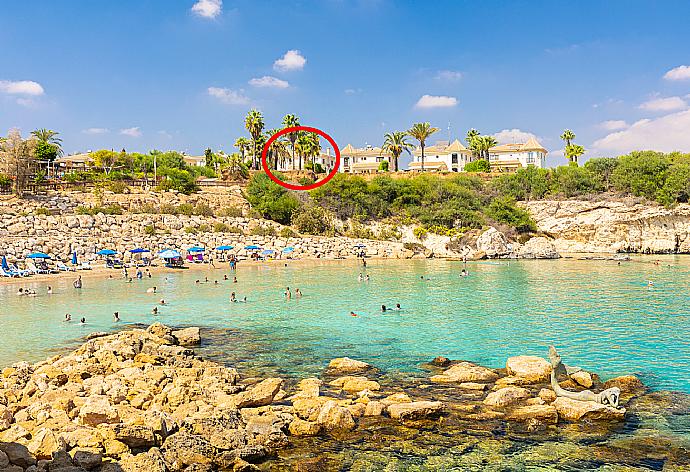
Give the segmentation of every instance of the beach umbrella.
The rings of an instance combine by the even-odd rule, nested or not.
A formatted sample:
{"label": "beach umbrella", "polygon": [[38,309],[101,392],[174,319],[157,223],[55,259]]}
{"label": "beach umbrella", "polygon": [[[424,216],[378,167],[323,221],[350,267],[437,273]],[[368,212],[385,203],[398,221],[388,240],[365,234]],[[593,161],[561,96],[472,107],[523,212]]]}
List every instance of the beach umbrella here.
{"label": "beach umbrella", "polygon": [[193,253],[198,252],[204,252],[205,250],[205,248],[199,246],[195,246],[188,249],[187,252]]}
{"label": "beach umbrella", "polygon": [[260,250],[261,248],[260,246],[254,245],[248,245],[250,246],[245,246],[245,250]]}
{"label": "beach umbrella", "polygon": [[267,254],[265,255],[272,254],[276,251],[269,249],[262,251],[262,254]]}
{"label": "beach umbrella", "polygon": [[71,263],[74,265],[77,265],[78,263],[77,255],[75,250],[72,255]]}
{"label": "beach umbrella", "polygon": [[296,249],[293,247],[287,247],[283,249],[282,252],[287,253],[293,252]]}
{"label": "beach umbrella", "polygon": [[233,249],[233,246],[227,245],[223,245],[216,247],[216,250],[223,251],[227,251]]}
{"label": "beach umbrella", "polygon": [[44,253],[38,252],[27,255],[27,258],[34,259],[50,259],[52,258],[48,255]]}
{"label": "beach umbrella", "polygon": [[133,254],[138,254],[146,252],[150,252],[148,249],[136,248],[135,249],[131,249],[129,252]]}
{"label": "beach umbrella", "polygon": [[10,270],[5,256],[3,255],[2,257],[1,266],[3,270],[8,271]]}
{"label": "beach umbrella", "polygon": [[181,257],[181,255],[178,251],[170,249],[166,249],[168,250],[164,250],[159,253],[159,257],[165,259],[172,259]]}
{"label": "beach umbrella", "polygon": [[116,255],[117,253],[116,251],[109,249],[104,249],[97,252],[97,255],[105,256],[109,256]]}

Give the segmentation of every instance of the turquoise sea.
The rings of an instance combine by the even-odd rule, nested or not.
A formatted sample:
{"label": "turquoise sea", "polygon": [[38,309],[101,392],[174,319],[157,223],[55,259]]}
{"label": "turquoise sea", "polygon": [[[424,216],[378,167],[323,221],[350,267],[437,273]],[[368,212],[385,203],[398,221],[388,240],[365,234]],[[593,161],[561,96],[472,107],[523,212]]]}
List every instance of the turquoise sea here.
{"label": "turquoise sea", "polygon": [[[120,329],[130,324],[148,324],[158,321],[175,326],[194,325],[228,330],[222,343],[203,347],[205,353],[246,370],[270,371],[286,375],[318,375],[332,357],[348,356],[369,362],[385,371],[415,372],[421,364],[439,355],[502,368],[508,356],[523,354],[546,356],[549,343],[557,346],[565,362],[599,373],[604,379],[623,374],[637,374],[652,388],[690,392],[690,258],[679,256],[637,257],[628,262],[564,259],[553,261],[492,261],[467,263],[470,277],[459,277],[463,263],[437,260],[403,261],[370,260],[366,269],[354,261],[289,262],[287,268],[281,263],[240,262],[236,274],[224,268],[155,273],[151,279],[126,283],[115,270],[112,279],[85,279],[83,290],[72,289],[70,276],[43,283],[25,279],[18,284],[0,285],[0,328],[3,334],[0,346],[0,367],[21,360],[37,361],[66,348],[75,346],[90,332]],[[16,297],[19,285],[37,290],[37,297]],[[228,298],[233,290],[240,300],[247,295],[247,303],[231,303]],[[381,304],[392,308],[399,302],[403,310],[381,312]],[[288,285],[293,291],[293,299],[287,302],[282,293]],[[166,302],[155,316],[150,313],[162,297]],[[370,282],[358,281],[359,272],[370,275]],[[159,293],[147,295],[146,288],[156,285]],[[115,324],[112,312],[118,311],[123,321]],[[66,312],[73,314],[71,324],[62,321]],[[305,296],[296,299],[295,288],[300,288]],[[46,285],[51,284],[55,293],[46,295]],[[194,283],[207,277],[210,283]],[[76,321],[84,315],[85,326]],[[231,283],[235,274],[239,283]]]}

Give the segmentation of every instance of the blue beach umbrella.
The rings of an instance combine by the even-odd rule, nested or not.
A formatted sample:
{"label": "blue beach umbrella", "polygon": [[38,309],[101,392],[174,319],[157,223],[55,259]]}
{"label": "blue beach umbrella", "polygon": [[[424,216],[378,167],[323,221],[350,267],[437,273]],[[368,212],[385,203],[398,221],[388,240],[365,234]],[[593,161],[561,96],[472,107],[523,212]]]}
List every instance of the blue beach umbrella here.
{"label": "blue beach umbrella", "polygon": [[254,245],[248,245],[250,246],[245,246],[245,250],[260,250],[261,248],[260,246]]}
{"label": "blue beach umbrella", "polygon": [[3,255],[2,257],[1,266],[3,270],[8,271],[10,270],[5,256]]}
{"label": "blue beach umbrella", "polygon": [[117,253],[116,251],[109,249],[104,249],[97,252],[97,255],[105,256],[109,256],[116,255]]}
{"label": "blue beach umbrella", "polygon": [[74,265],[77,265],[78,263],[77,255],[75,250],[72,255],[71,263]]}
{"label": "blue beach umbrella", "polygon": [[262,251],[262,254],[267,254],[265,255],[272,254],[276,251],[269,249]]}
{"label": "blue beach umbrella", "polygon": [[129,252],[133,254],[138,254],[146,252],[151,252],[147,249],[139,248],[134,248],[136,249],[131,249]]}
{"label": "blue beach umbrella", "polygon": [[234,246],[226,245],[222,245],[217,247],[216,246],[216,250],[221,251],[228,251],[234,248],[232,247]]}
{"label": "blue beach umbrella", "polygon": [[199,246],[195,246],[188,249],[187,252],[193,253],[200,252],[204,252],[205,250],[205,248]]}
{"label": "blue beach umbrella", "polygon": [[293,247],[287,247],[282,250],[283,253],[289,253],[294,251],[296,249]]}
{"label": "blue beach umbrella", "polygon": [[27,255],[27,258],[34,259],[50,259],[52,258],[48,255],[44,253],[38,252]]}

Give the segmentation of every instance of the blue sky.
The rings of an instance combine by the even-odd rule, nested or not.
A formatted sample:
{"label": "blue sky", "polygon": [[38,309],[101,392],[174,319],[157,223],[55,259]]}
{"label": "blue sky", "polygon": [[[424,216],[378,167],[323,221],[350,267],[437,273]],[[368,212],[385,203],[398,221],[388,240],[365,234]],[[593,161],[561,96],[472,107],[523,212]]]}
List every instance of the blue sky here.
{"label": "blue sky", "polygon": [[447,140],[450,121],[451,138],[462,138],[471,126],[504,142],[523,139],[531,132],[552,152],[549,165],[562,164],[560,134],[564,128],[572,128],[590,156],[617,154],[638,148],[690,151],[690,32],[690,1],[442,1],[332,0],[310,1],[153,0],[108,2],[5,0],[0,7],[0,133],[18,126],[24,133],[43,127],[61,131],[66,152],[105,148],[147,151],[153,148],[176,149],[199,155],[207,146],[232,152],[235,138],[244,134],[243,117],[252,106],[264,112],[268,127],[277,127],[283,114],[296,113],[304,125],[316,126],[331,134],[340,145],[381,145],[383,132],[406,129],[415,121],[428,121],[442,129],[437,138]]}

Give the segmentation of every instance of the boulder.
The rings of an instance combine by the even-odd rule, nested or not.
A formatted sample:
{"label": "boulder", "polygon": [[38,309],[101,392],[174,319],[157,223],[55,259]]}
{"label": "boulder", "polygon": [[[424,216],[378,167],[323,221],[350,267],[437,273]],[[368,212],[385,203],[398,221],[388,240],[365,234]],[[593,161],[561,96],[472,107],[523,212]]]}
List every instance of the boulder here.
{"label": "boulder", "polygon": [[289,425],[289,431],[291,435],[296,436],[314,436],[318,435],[321,429],[321,425],[315,422],[303,420],[299,418],[295,418]]}
{"label": "boulder", "polygon": [[590,388],[593,384],[592,376],[587,372],[583,371],[579,371],[570,375],[570,378],[574,381],[579,385],[586,388]]}
{"label": "boulder", "polygon": [[583,420],[601,420],[618,421],[623,420],[626,412],[625,408],[615,408],[611,406],[589,401],[582,401],[571,399],[564,397],[558,397],[552,404],[556,409],[560,418],[573,422]]}
{"label": "boulder", "polygon": [[475,391],[483,391],[486,389],[487,385],[482,383],[468,382],[464,382],[459,384],[459,387],[466,390]]}
{"label": "boulder", "polygon": [[396,403],[409,403],[413,401],[406,393],[402,392],[398,392],[388,396],[382,399],[381,402],[384,406],[387,406]]}
{"label": "boulder", "polygon": [[28,451],[38,459],[47,459],[51,458],[53,453],[66,447],[65,441],[62,437],[58,436],[51,430],[47,428],[42,428],[32,434],[32,438],[28,445]]}
{"label": "boulder", "polygon": [[125,444],[130,448],[134,449],[141,448],[148,448],[154,446],[156,441],[153,428],[149,426],[137,425],[118,424],[114,425],[110,425],[107,429],[109,433],[110,439],[114,439]]}
{"label": "boulder", "polygon": [[481,234],[476,241],[477,250],[485,253],[487,258],[492,258],[506,255],[510,253],[508,241],[505,235],[493,227],[491,227]]}
{"label": "boulder", "polygon": [[531,395],[527,389],[520,387],[511,387],[505,387],[490,393],[486,397],[483,402],[485,405],[495,407],[505,407],[527,398]]}
{"label": "boulder", "polygon": [[525,421],[536,420],[546,424],[556,424],[558,420],[558,416],[557,409],[551,405],[529,405],[517,408],[509,412],[505,419],[516,421]]}
{"label": "boulder", "polygon": [[301,398],[293,401],[293,410],[296,415],[303,419],[310,421],[316,421],[324,404],[333,399],[328,397],[315,397],[313,398]]}
{"label": "boulder", "polygon": [[462,362],[452,366],[442,374],[433,376],[429,380],[439,383],[453,383],[476,382],[492,382],[498,379],[498,375],[493,370],[468,362]]}
{"label": "boulder", "polygon": [[283,381],[281,378],[267,378],[249,389],[237,395],[235,402],[236,408],[256,407],[270,405],[275,397],[281,389]]}
{"label": "boulder", "polygon": [[109,404],[108,397],[101,395],[95,395],[88,398],[79,411],[79,424],[90,426],[95,426],[102,423],[118,423],[120,420],[117,409]]}
{"label": "boulder", "polygon": [[346,408],[339,406],[334,400],[329,400],[322,407],[317,419],[317,423],[321,425],[326,431],[349,431],[355,428],[355,421],[350,411]]}
{"label": "boulder", "polygon": [[180,345],[185,346],[193,346],[201,344],[200,327],[190,327],[185,329],[177,330],[173,331],[172,334],[177,340]]}
{"label": "boulder", "polygon": [[519,248],[516,255],[520,258],[529,259],[556,259],[561,257],[552,241],[544,237],[533,237],[521,246]]}
{"label": "boulder", "polygon": [[527,383],[538,383],[545,382],[550,379],[550,374],[552,369],[551,364],[542,358],[534,356],[516,356],[508,358],[506,364],[506,368],[509,375],[521,378]]}
{"label": "boulder", "polygon": [[378,401],[372,401],[367,403],[363,416],[378,416],[382,415],[386,407],[384,404]]}
{"label": "boulder", "polygon": [[618,387],[621,391],[622,394],[642,394],[646,389],[643,383],[635,375],[624,375],[609,380],[604,383],[603,388],[606,389],[614,387]]}
{"label": "boulder", "polygon": [[95,468],[101,465],[103,457],[101,453],[90,450],[76,449],[71,451],[72,456],[74,464],[85,469],[90,470]]}
{"label": "boulder", "polygon": [[552,403],[557,397],[556,393],[553,390],[545,388],[543,388],[538,392],[538,397],[541,399],[546,403]]}
{"label": "boulder", "polygon": [[450,359],[447,358],[442,356],[438,356],[432,360],[430,364],[434,366],[441,367],[447,367],[451,363]]}
{"label": "boulder", "polygon": [[391,418],[399,420],[413,420],[441,415],[444,411],[445,407],[443,403],[438,401],[415,401],[417,402],[395,403],[388,406],[388,412]]}
{"label": "boulder", "polygon": [[344,357],[342,358],[337,358],[330,361],[326,371],[332,375],[354,373],[367,371],[373,367],[368,363],[352,359],[348,357]]}
{"label": "boulder", "polygon": [[14,442],[4,443],[0,442],[0,451],[5,453],[11,463],[21,467],[26,468],[36,464],[36,460],[30,453],[26,446]]}
{"label": "boulder", "polygon": [[144,453],[126,457],[120,461],[120,464],[123,472],[168,472],[168,468],[162,454],[155,448]]}
{"label": "boulder", "polygon": [[329,383],[329,385],[341,388],[342,390],[353,393],[360,392],[365,390],[376,391],[380,390],[380,383],[370,380],[365,377],[361,377],[345,376],[346,377],[341,377]]}

